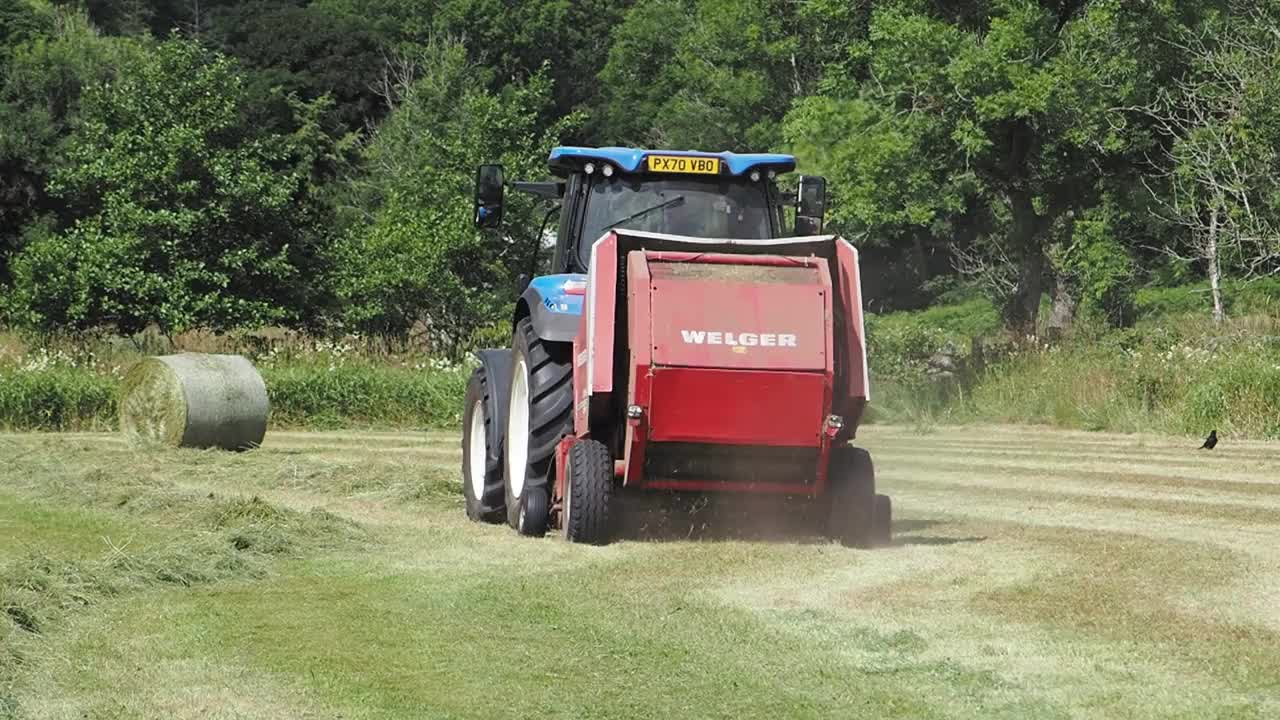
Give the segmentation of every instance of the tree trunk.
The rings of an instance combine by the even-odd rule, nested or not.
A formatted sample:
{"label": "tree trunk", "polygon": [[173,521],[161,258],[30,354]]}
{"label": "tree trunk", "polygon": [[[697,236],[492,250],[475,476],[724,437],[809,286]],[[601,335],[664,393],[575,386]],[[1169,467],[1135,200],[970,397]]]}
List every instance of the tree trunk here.
{"label": "tree trunk", "polygon": [[930,280],[931,277],[926,256],[924,241],[920,232],[913,233],[912,246],[910,251],[913,273],[919,285],[922,285]]}
{"label": "tree trunk", "polygon": [[1005,319],[1008,327],[1023,336],[1032,336],[1036,334],[1036,325],[1042,292],[1045,257],[1039,242],[1039,219],[1036,213],[1029,193],[1018,191],[1011,194],[1010,203],[1013,219],[1009,243],[1017,250],[1018,264],[1018,281],[1005,306]]}
{"label": "tree trunk", "polygon": [[1218,208],[1214,207],[1210,212],[1206,251],[1213,304],[1213,319],[1216,324],[1221,324],[1224,319],[1218,246],[1218,235],[1219,229]]}
{"label": "tree trunk", "polygon": [[1061,336],[1071,327],[1076,307],[1076,299],[1072,296],[1066,280],[1059,275],[1054,278],[1051,313],[1047,323],[1049,332],[1054,335]]}

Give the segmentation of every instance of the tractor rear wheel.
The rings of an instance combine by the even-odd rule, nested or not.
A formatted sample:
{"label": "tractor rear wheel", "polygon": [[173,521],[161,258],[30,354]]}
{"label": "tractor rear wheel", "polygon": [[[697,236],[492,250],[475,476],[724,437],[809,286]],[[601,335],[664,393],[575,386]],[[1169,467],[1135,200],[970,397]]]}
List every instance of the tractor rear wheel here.
{"label": "tractor rear wheel", "polygon": [[612,507],[614,500],[614,465],[612,456],[607,446],[598,441],[586,439],[573,443],[566,468],[565,495],[562,502],[561,523],[565,539],[571,542],[600,545],[608,544],[612,537]]}
{"label": "tractor rear wheel", "polygon": [[473,372],[467,387],[464,404],[462,448],[463,452],[463,490],[467,517],[474,521],[500,522],[504,517],[503,475],[501,449],[495,442],[498,419],[491,417],[490,409],[491,405],[490,395],[492,385],[483,366]]}
{"label": "tractor rear wheel", "polygon": [[504,447],[504,466],[505,504],[508,523],[519,530],[523,493],[530,488],[546,488],[549,473],[556,445],[572,428],[572,374],[570,362],[571,346],[561,343],[547,343],[536,336],[530,318],[524,317],[517,323],[513,339],[513,370]]}
{"label": "tractor rear wheel", "polygon": [[877,536],[876,518],[877,497],[875,491],[874,470],[869,453],[861,448],[842,446],[832,448],[828,474],[829,513],[827,520],[827,535],[849,547],[867,548],[873,545]]}

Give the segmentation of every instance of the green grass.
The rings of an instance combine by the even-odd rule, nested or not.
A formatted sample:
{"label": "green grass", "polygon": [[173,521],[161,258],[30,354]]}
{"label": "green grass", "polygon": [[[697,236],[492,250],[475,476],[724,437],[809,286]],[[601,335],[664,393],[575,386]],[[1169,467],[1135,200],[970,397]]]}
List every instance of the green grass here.
{"label": "green grass", "polygon": [[[1208,317],[1212,310],[1212,299],[1208,282],[1201,282],[1171,287],[1146,287],[1138,289],[1135,295],[1135,302],[1139,318],[1151,322],[1161,322],[1171,317],[1184,316]],[[1226,281],[1222,289],[1225,312],[1232,315],[1266,315],[1275,316],[1280,314],[1280,278],[1264,277],[1251,282]]]}
{"label": "green grass", "polygon": [[0,562],[6,562],[36,553],[63,559],[81,560],[98,556],[113,546],[126,546],[138,542],[151,545],[163,539],[166,535],[154,528],[133,523],[112,511],[98,508],[57,505],[32,500],[0,486]]}
{"label": "green grass", "polygon": [[889,329],[893,329],[911,326],[936,329],[948,335],[966,339],[975,336],[984,336],[998,332],[1002,326],[999,314],[990,300],[984,297],[974,297],[954,303],[938,305],[920,311],[900,312],[877,316],[875,322]]}
{"label": "green grass", "polygon": [[[13,627],[23,662],[9,666],[8,707],[20,717],[488,717],[509,712],[534,717],[723,718],[784,717],[1215,717],[1268,718],[1280,711],[1280,564],[1272,550],[1280,539],[1280,457],[1272,443],[1231,439],[1209,454],[1180,439],[1007,427],[940,427],[925,437],[901,428],[872,425],[859,434],[876,459],[881,488],[895,497],[897,542],[893,548],[858,552],[802,536],[778,540],[689,540],[677,516],[670,537],[593,548],[519,537],[506,527],[469,523],[463,516],[457,476],[458,439],[450,432],[275,432],[254,452],[137,451],[104,434],[0,436],[0,451],[14,458],[2,487],[20,501],[0,516],[43,539],[48,518],[49,585],[92,595],[92,603],[60,609],[45,620],[39,637]],[[109,551],[95,557],[92,537],[133,538],[132,553],[160,559],[205,543],[245,558],[252,567],[180,583],[113,565]],[[238,550],[235,531],[276,527],[288,542]],[[0,577],[36,572],[24,555],[0,555]],[[116,590],[85,592],[101,579]]]}

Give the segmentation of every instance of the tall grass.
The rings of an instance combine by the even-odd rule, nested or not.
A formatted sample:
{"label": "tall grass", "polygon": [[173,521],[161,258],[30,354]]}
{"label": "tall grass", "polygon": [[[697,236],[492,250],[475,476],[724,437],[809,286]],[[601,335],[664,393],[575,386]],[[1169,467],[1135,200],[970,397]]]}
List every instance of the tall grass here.
{"label": "tall grass", "polygon": [[[264,346],[261,352],[245,350],[263,375],[271,403],[270,425],[275,428],[407,427],[454,427],[460,420],[461,405],[471,365],[445,362],[416,353],[383,353],[358,344],[312,339]],[[29,348],[12,336],[0,344],[0,430],[108,430],[117,427],[117,403],[121,379],[131,364],[146,354],[140,348],[106,340],[93,347],[59,345]],[[233,348],[204,342],[204,350],[225,352]]]}
{"label": "tall grass", "polygon": [[469,369],[451,368],[439,370],[386,367],[364,364],[329,367],[309,364],[295,364],[263,369],[272,408],[271,424],[279,426],[333,429],[346,426],[453,427],[459,424]]}
{"label": "tall grass", "polygon": [[953,398],[946,415],[953,419],[1005,422],[1044,423],[1079,429],[1199,435],[1212,429],[1243,437],[1280,438],[1280,335],[1240,331],[1240,326],[1258,322],[1247,318],[1233,325],[1191,334],[1166,327],[1152,330],[1112,331],[1096,337],[1083,332],[1060,345],[1028,348],[980,372],[962,398]]}
{"label": "tall grass", "polygon": [[0,428],[53,430],[102,429],[113,426],[115,421],[118,379],[108,375],[102,375],[76,368],[55,368],[33,371],[0,368]]}
{"label": "tall grass", "polygon": [[[955,421],[1035,422],[1082,429],[1200,433],[1213,429],[1246,436],[1280,437],[1280,278],[1227,287],[1231,317],[1223,327],[1211,324],[1199,286],[1140,290],[1139,323],[1135,329],[1112,330],[1079,323],[1073,333],[1050,347],[1002,337],[997,309],[986,299],[972,297],[921,311],[867,316],[867,340],[873,388],[867,421],[921,425]],[[273,428],[408,427],[456,427],[470,367],[435,360],[418,348],[389,349],[360,339],[337,341],[289,336],[266,338],[216,338],[196,334],[181,349],[248,354],[257,364],[269,388]],[[93,345],[27,347],[18,337],[0,334],[0,429],[113,429],[118,379],[130,363],[147,353],[172,351],[164,340],[151,337],[138,344],[106,339]],[[941,380],[930,372],[931,360],[942,353],[960,365],[956,373]],[[981,357],[973,356],[976,337],[985,349]]]}
{"label": "tall grass", "polygon": [[[918,312],[869,317],[867,330],[873,394],[868,421],[921,425],[953,421],[1043,423],[1080,429],[1203,435],[1212,429],[1239,436],[1280,438],[1280,279],[1229,286],[1229,320],[1221,326],[1212,323],[1198,286],[1143,290],[1139,296],[1140,322],[1135,329],[1111,329],[1080,322],[1070,335],[1050,345],[1002,338],[993,306],[975,299]],[[955,376],[940,382],[928,373],[930,357],[944,353],[961,365]],[[988,350],[981,360],[973,356],[973,338],[980,338]]]}

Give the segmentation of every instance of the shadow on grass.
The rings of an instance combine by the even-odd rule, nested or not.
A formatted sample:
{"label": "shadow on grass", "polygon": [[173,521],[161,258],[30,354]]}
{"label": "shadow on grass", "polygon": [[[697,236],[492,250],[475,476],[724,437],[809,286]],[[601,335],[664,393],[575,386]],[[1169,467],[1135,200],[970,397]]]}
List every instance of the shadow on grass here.
{"label": "shadow on grass", "polygon": [[936,536],[908,536],[902,537],[894,536],[891,546],[946,546],[959,544],[976,543],[985,541],[989,538],[982,536],[954,537]]}
{"label": "shadow on grass", "polygon": [[939,525],[946,524],[946,522],[941,520],[925,519],[917,519],[913,520],[896,520],[892,523],[892,527],[894,534],[913,532],[930,528]]}
{"label": "shadow on grass", "polygon": [[[825,505],[799,498],[737,494],[708,494],[625,492],[618,499],[614,539],[649,542],[709,541],[714,542],[744,541],[795,544],[828,544],[833,541],[825,536],[826,510]],[[892,527],[893,538],[888,547],[917,546],[943,546],[982,542],[988,537],[975,535],[953,536],[914,533],[954,524],[946,520],[926,519],[895,520]]]}
{"label": "shadow on grass", "polygon": [[618,505],[619,514],[615,528],[617,539],[652,542],[699,541],[746,541],[813,544],[830,542],[823,535],[823,516],[814,504],[800,499],[765,496],[636,492],[623,494]]}
{"label": "shadow on grass", "polygon": [[891,546],[946,546],[982,542],[989,539],[985,536],[974,536],[914,535],[912,533],[944,525],[954,524],[944,520],[928,519],[895,520],[892,527],[893,531]]}

